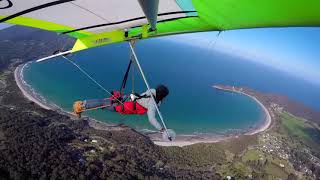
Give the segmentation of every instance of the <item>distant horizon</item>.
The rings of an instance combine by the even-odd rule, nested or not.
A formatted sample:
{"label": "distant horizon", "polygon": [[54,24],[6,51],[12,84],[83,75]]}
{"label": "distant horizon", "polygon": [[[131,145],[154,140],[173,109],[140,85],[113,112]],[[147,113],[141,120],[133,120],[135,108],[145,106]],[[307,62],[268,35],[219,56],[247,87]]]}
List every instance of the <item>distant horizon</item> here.
{"label": "distant horizon", "polygon": [[268,28],[250,29],[234,30],[222,32],[218,35],[218,32],[205,32],[184,34],[167,37],[161,37],[161,39],[179,43],[188,44],[192,46],[209,50],[213,49],[222,52],[236,56],[275,68],[307,81],[317,86],[320,86],[320,61],[318,61],[320,54],[320,46],[317,46],[317,42],[320,42],[320,28],[302,27],[298,28],[298,27],[291,28]]}
{"label": "distant horizon", "polygon": [[[283,69],[275,67],[266,63],[262,63],[253,59],[253,57],[247,56],[243,56],[239,54],[235,54],[222,49],[214,48],[213,48],[211,52],[214,54],[215,53],[221,53],[225,55],[233,57],[238,57],[240,61],[241,60],[252,63],[259,65],[261,65],[267,68],[269,68],[276,71],[289,76],[297,80],[303,81],[311,85],[317,87],[315,88],[320,88],[320,83],[316,83],[313,81],[296,75],[290,72],[286,71],[283,70]],[[182,42],[175,41],[171,41],[170,39],[170,43],[175,43],[179,44]],[[191,44],[184,44],[182,45],[193,46],[192,44]],[[207,49],[205,48],[204,48],[202,49]]]}
{"label": "distant horizon", "polygon": [[[158,39],[182,43],[209,50],[213,49],[221,52],[241,57],[247,60],[266,65],[277,69],[309,82],[316,86],[320,86],[320,61],[318,61],[320,54],[320,46],[316,46],[320,39],[320,28],[308,27],[289,27],[285,28],[269,28],[249,29],[233,30],[221,32],[218,36],[218,32],[210,32],[190,33],[161,37]],[[0,30],[8,28],[15,25],[4,23],[0,23]]]}

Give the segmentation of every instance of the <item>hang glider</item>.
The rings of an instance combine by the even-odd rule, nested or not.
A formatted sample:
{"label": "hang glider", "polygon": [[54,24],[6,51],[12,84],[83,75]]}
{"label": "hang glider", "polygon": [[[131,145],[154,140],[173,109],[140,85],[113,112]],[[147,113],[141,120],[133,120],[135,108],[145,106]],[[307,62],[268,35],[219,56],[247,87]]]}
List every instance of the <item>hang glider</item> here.
{"label": "hang glider", "polygon": [[[131,61],[135,62],[142,76],[148,90],[150,91],[150,87],[138,60],[134,48],[134,44],[136,40],[169,35],[175,34],[208,31],[222,31],[248,28],[279,27],[320,26],[320,0],[262,0],[40,0],[0,0],[0,23],[8,23],[33,27],[68,35],[77,39],[72,49],[65,52],[58,52],[57,54],[41,59],[44,60],[59,56],[66,58],[65,55],[79,51],[95,47],[120,42],[129,41],[132,57]],[[166,138],[171,141],[173,138],[172,133],[167,128],[160,111],[153,96],[151,96],[165,131]],[[87,74],[88,78],[97,83],[96,81]]]}
{"label": "hang glider", "polygon": [[15,24],[34,27],[69,35],[77,39],[75,44],[71,51],[74,52],[90,48],[118,42],[127,41],[134,38],[143,39],[174,34],[207,31],[220,31],[249,28],[276,27],[319,26],[320,26],[320,0],[244,0],[40,0],[30,0],[26,1],[18,0],[2,0],[0,3],[0,22]]}

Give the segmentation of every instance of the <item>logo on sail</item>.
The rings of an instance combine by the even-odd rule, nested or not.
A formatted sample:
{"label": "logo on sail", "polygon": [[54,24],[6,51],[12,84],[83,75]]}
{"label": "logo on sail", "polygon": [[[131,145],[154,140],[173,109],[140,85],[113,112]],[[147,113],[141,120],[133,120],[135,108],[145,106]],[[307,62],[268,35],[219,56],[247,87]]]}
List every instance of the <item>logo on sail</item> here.
{"label": "logo on sail", "polygon": [[93,40],[93,44],[97,44],[95,45],[99,44],[106,43],[111,40],[108,38],[101,38],[99,39],[98,39],[94,41]]}

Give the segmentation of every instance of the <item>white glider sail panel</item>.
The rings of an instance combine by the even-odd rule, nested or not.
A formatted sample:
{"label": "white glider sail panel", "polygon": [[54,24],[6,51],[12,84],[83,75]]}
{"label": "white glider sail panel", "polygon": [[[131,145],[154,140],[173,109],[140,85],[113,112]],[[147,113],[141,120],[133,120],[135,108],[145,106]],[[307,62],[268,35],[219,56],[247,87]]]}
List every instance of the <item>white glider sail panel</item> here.
{"label": "white glider sail panel", "polygon": [[[278,27],[320,26],[320,0],[225,0],[0,0],[0,22],[29,26],[39,28],[64,34],[77,38],[77,40],[71,52],[73,52],[117,42],[125,41],[129,39],[136,38],[142,39],[173,34],[205,31],[242,29],[245,28]],[[155,2],[159,1],[156,30],[150,31],[150,26],[145,14],[141,6],[141,1],[150,2]]]}
{"label": "white glider sail panel", "polygon": [[[3,0],[5,1],[12,2],[13,6],[9,8],[2,9],[0,13],[0,18],[9,16],[39,6],[56,2],[56,4],[47,6],[43,8],[32,11],[16,18],[23,17],[31,20],[39,20],[45,22],[50,22],[64,26],[68,30],[83,28],[98,25],[120,22],[140,17],[140,19],[107,26],[87,29],[85,33],[98,33],[115,30],[116,29],[124,29],[149,23],[148,22],[142,10],[137,0],[71,0],[67,1],[47,0],[26,0],[28,1],[20,0]],[[159,12],[160,14],[172,12],[179,12],[183,11],[176,2],[175,0],[160,0],[159,5]],[[158,17],[158,20],[162,20],[187,16],[186,12],[177,14],[171,14]],[[47,27],[39,27],[44,29]],[[29,24],[33,27],[35,25]]]}

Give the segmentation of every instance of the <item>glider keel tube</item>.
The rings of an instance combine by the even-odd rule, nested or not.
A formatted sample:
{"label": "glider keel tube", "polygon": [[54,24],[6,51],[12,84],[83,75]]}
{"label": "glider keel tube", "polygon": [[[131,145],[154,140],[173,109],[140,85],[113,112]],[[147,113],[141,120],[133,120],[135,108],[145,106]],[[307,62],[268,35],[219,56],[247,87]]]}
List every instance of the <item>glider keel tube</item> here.
{"label": "glider keel tube", "polygon": [[44,61],[57,57],[66,55],[72,53],[72,50],[68,50],[70,51],[66,51],[62,52],[49,56],[36,60],[36,62],[40,62]]}
{"label": "glider keel tube", "polygon": [[159,4],[159,0],[138,0],[139,3],[143,11],[151,26],[151,28],[154,32],[156,29],[157,19]]}
{"label": "glider keel tube", "polygon": [[[134,47],[134,40],[130,40],[132,41],[129,41],[130,48],[134,59],[136,64],[137,64],[139,70],[146,85],[149,92],[150,91],[151,93],[150,88],[149,83],[148,83],[143,71],[140,64],[135,52],[133,45]],[[168,130],[165,123],[163,119],[163,117],[159,109],[155,99],[154,96],[150,96],[152,97],[152,100],[156,108],[156,110],[163,125],[164,130],[165,128],[165,133],[166,133],[169,140],[172,141],[172,138],[168,131]]]}

